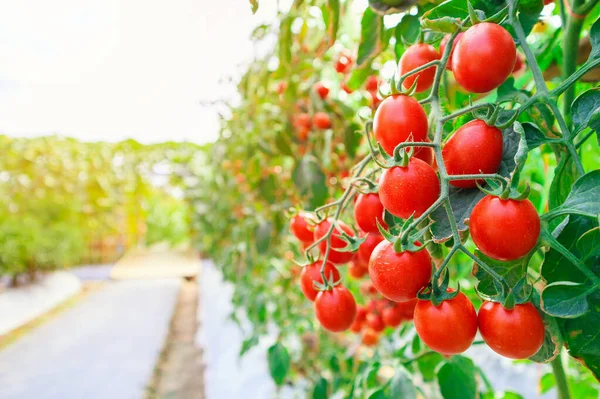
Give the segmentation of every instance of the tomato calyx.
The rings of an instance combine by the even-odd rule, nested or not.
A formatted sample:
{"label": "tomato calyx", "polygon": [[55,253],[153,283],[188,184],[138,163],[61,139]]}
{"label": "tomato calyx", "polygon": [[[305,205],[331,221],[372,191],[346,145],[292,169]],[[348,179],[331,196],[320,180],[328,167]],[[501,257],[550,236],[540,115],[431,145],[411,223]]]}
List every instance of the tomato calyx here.
{"label": "tomato calyx", "polygon": [[327,262],[325,259],[321,268],[321,272],[323,279],[323,284],[315,280],[313,283],[315,290],[320,291],[325,291],[330,290],[337,286],[341,284],[341,277],[336,281],[333,272],[330,272],[329,276],[324,276],[324,266]]}
{"label": "tomato calyx", "polygon": [[[420,230],[409,232],[406,235],[407,230],[414,220],[413,215],[405,221],[400,230],[398,235],[394,235],[381,226],[378,220],[377,223],[378,228],[381,234],[385,239],[393,244],[394,252],[401,253],[406,251],[411,252],[418,252],[426,248],[427,244],[432,240],[422,240],[431,226],[429,223]],[[419,243],[423,241],[422,245]]]}
{"label": "tomato calyx", "polygon": [[509,8],[507,5],[495,14],[487,18],[485,14],[482,10],[474,9],[471,3],[467,1],[469,18],[472,24],[475,25],[484,22],[496,23],[500,23],[508,16]]}
{"label": "tomato calyx", "polygon": [[[360,177],[353,179],[353,183],[355,188],[358,193],[363,194],[378,194],[378,184],[369,179],[364,177]],[[365,184],[359,184],[363,182]]]}
{"label": "tomato calyx", "polygon": [[454,299],[460,292],[460,282],[456,290],[449,288],[450,275],[445,268],[443,274],[443,278],[441,283],[437,277],[435,270],[433,272],[431,282],[419,292],[417,294],[417,298],[420,300],[427,300],[437,307],[444,301]]}

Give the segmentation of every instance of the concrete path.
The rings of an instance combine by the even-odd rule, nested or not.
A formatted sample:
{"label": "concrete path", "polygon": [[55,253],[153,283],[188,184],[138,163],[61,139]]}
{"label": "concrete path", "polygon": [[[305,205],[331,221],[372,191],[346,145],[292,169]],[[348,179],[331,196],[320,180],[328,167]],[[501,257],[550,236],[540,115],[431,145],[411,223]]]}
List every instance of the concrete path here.
{"label": "concrete path", "polygon": [[107,399],[139,399],[144,393],[146,385],[150,381],[155,363],[163,346],[181,282],[177,279],[110,282],[102,290],[91,295],[85,301],[43,325],[4,350],[0,352],[0,399]]}

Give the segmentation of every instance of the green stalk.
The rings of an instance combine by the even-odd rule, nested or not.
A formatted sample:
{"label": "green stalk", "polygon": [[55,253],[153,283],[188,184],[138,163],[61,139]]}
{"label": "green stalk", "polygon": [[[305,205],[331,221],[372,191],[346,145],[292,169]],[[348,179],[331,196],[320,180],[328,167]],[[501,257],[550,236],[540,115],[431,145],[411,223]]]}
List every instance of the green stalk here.
{"label": "green stalk", "polygon": [[[577,64],[577,58],[579,47],[579,39],[583,24],[584,18],[576,17],[569,13],[567,14],[566,28],[564,32],[562,52],[563,53],[562,78],[564,81],[575,72]],[[575,86],[573,85],[565,90],[563,101],[563,113],[569,125],[571,122],[571,105],[574,99],[575,93]],[[580,1],[578,0],[572,0],[572,10]]]}
{"label": "green stalk", "polygon": [[563,366],[562,359],[562,351],[551,363],[558,393],[558,399],[571,399],[571,396],[565,371]]}

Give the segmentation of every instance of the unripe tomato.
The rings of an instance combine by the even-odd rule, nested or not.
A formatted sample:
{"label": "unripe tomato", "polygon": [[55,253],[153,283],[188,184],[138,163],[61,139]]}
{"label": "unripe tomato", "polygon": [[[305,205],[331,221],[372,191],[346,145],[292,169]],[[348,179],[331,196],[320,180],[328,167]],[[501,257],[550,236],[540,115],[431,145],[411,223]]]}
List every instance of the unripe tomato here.
{"label": "unripe tomato", "polygon": [[[502,160],[503,146],[502,131],[496,127],[488,126],[483,120],[473,120],[462,126],[451,136],[442,149],[442,155],[447,171],[449,175],[480,174],[489,174],[496,173]],[[454,180],[449,183],[455,187],[464,188],[473,188],[477,186],[477,182],[482,185],[484,180]]]}
{"label": "unripe tomato", "polygon": [[545,330],[543,320],[538,311],[532,303],[518,304],[511,310],[505,309],[500,303],[484,301],[479,311],[478,319],[481,336],[491,349],[503,356],[513,359],[526,359],[538,352],[544,342]]}
{"label": "unripe tomato", "polygon": [[308,223],[309,219],[314,221],[314,217],[310,213],[304,212],[299,212],[298,214],[294,215],[290,221],[290,231],[296,238],[305,243],[310,243],[314,242],[314,230],[313,226]]}
{"label": "unripe tomato", "polygon": [[331,126],[331,120],[328,114],[327,114],[323,112],[318,112],[314,115],[313,120],[313,125],[318,128],[321,129],[329,129]]}
{"label": "unripe tomato", "polygon": [[412,215],[419,218],[438,198],[440,193],[440,184],[437,175],[431,166],[419,159],[412,157],[407,166],[403,167],[398,166],[387,169],[383,172],[379,182],[379,197],[385,209],[393,215],[403,219],[407,219]]}
{"label": "unripe tomato", "polygon": [[323,99],[327,98],[328,95],[330,90],[329,89],[329,88],[325,86],[322,82],[319,82],[314,85],[314,89],[319,96]]}
{"label": "unripe tomato", "polygon": [[[338,265],[348,263],[354,257],[354,253],[350,252],[344,252],[336,251],[335,249],[343,248],[347,246],[347,243],[340,238],[341,234],[340,229],[350,236],[354,236],[354,232],[348,225],[341,221],[337,221],[338,228],[334,228],[331,238],[331,246],[328,259],[331,263]],[[333,222],[333,218],[328,218],[316,226],[314,236],[315,241],[326,235],[330,228]],[[323,240],[318,246],[321,253],[324,257],[327,249],[327,240]]]}
{"label": "unripe tomato", "polygon": [[368,265],[371,255],[376,246],[385,238],[378,233],[369,233],[366,240],[360,245],[357,254],[357,259],[363,264]]}
{"label": "unripe tomato", "polygon": [[355,261],[351,262],[348,271],[351,277],[355,278],[356,279],[360,279],[365,276],[368,272],[368,267],[366,267],[359,263]]}
{"label": "unripe tomato", "polygon": [[495,196],[487,195],[478,202],[473,209],[469,221],[470,233],[474,243],[480,251],[491,258],[503,261],[515,260],[528,254],[536,245],[540,234],[540,218],[533,204],[528,200],[517,200],[511,199],[503,200]]}
{"label": "unripe tomato", "polygon": [[379,231],[377,225],[377,221],[383,227],[387,229],[387,225],[383,218],[384,208],[377,193],[368,193],[366,194],[358,194],[354,209],[354,214],[356,223],[361,230],[367,233],[378,233]]}
{"label": "unripe tomato", "polygon": [[337,286],[329,290],[319,292],[315,300],[314,309],[315,307],[315,314],[321,325],[326,329],[333,332],[340,332],[348,329],[354,321],[357,311],[355,299],[351,293],[345,287]]}
{"label": "unripe tomato", "polygon": [[452,68],[457,82],[466,90],[473,93],[486,93],[500,86],[511,75],[516,59],[516,47],[512,37],[501,25],[484,22],[473,26],[464,33],[454,51]]}
{"label": "unripe tomato", "polygon": [[394,328],[400,325],[404,319],[404,315],[401,309],[398,306],[394,305],[393,306],[389,306],[384,309],[382,313],[382,319],[386,326]]}
{"label": "unripe tomato", "polygon": [[433,350],[444,355],[455,355],[463,352],[468,349],[474,340],[477,332],[477,314],[472,304],[466,296],[461,292],[457,296],[450,300],[445,300],[437,307],[433,305],[431,301],[425,300],[419,300],[416,306],[414,314],[414,322],[417,333],[427,346]]}
{"label": "unripe tomato", "polygon": [[353,62],[351,56],[345,53],[341,53],[338,58],[336,62],[335,67],[336,71],[339,73],[345,74],[350,71]]}
{"label": "unripe tomato", "polygon": [[[401,58],[399,64],[399,74],[403,75],[432,61],[439,59],[440,55],[434,47],[428,44],[423,43],[419,43],[410,46],[404,53]],[[412,86],[417,78],[416,92],[422,92],[429,89],[432,85],[435,77],[436,67],[433,66],[410,76],[403,81],[403,85],[407,90]]]}
{"label": "unripe tomato", "polygon": [[366,322],[367,326],[374,330],[374,331],[379,332],[383,331],[385,329],[385,325],[380,315],[376,313],[368,313],[366,316]]}
{"label": "unripe tomato", "polygon": [[[452,49],[451,49],[449,57],[446,64],[446,69],[448,70],[452,70],[452,66],[453,54],[454,51],[458,42],[464,33],[462,32],[457,35],[457,36],[453,42]],[[452,35],[449,34],[445,35],[440,44],[440,56],[443,56],[446,47],[448,42],[449,42],[451,36]]]}
{"label": "unripe tomato", "polygon": [[[396,253],[391,242],[385,240],[378,245],[373,252],[369,264],[369,275],[374,285],[378,292],[388,299],[399,302],[411,300],[415,298],[419,290],[428,284],[430,280],[432,271],[432,262],[429,254],[426,249],[415,252],[405,251]],[[415,244],[420,246],[420,242]]]}
{"label": "unripe tomato", "polygon": [[399,143],[409,141],[427,141],[428,123],[427,116],[422,106],[414,99],[405,95],[397,94],[385,98],[379,106],[374,116],[373,127],[376,140],[381,145],[388,155],[392,155],[395,148]]}
{"label": "unripe tomato", "polygon": [[[323,280],[320,271],[322,263],[321,261],[317,261],[306,266],[302,269],[300,282],[302,291],[306,298],[311,301],[314,301],[319,291],[315,288],[314,284],[315,282],[323,284]],[[333,281],[338,281],[340,277],[339,271],[331,263],[327,262],[325,268],[325,275],[328,280],[333,276]]]}
{"label": "unripe tomato", "polygon": [[397,302],[396,305],[401,311],[403,316],[404,321],[405,320],[412,320],[414,317],[414,311],[418,300],[417,299],[413,299],[413,300],[402,302]]}
{"label": "unripe tomato", "polygon": [[365,89],[370,93],[377,93],[379,84],[379,79],[376,75],[372,75],[367,78],[365,85]]}
{"label": "unripe tomato", "polygon": [[307,113],[300,113],[294,116],[293,126],[297,129],[306,128],[306,129],[310,129],[312,123],[310,115]]}
{"label": "unripe tomato", "polygon": [[378,343],[379,339],[379,334],[371,328],[367,328],[363,334],[362,339],[362,343],[367,346],[374,346]]}

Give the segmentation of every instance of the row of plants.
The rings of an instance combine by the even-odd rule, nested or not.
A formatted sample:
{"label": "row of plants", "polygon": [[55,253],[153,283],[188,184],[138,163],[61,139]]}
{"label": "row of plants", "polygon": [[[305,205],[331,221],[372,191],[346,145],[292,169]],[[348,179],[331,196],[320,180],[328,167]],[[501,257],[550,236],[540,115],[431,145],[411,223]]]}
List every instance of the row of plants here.
{"label": "row of plants", "polygon": [[11,276],[15,285],[22,275],[35,280],[37,272],[53,270],[85,262],[90,249],[110,239],[123,251],[141,243],[151,244],[163,241],[176,245],[192,238],[189,223],[189,207],[183,199],[183,194],[177,192],[181,184],[166,172],[193,157],[203,157],[204,150],[195,145],[170,143],[148,146],[132,141],[117,143],[89,143],[54,136],[27,139],[0,136],[0,261],[0,275]]}
{"label": "row of plants", "polygon": [[596,1],[373,1],[363,10],[350,1],[294,1],[289,10],[280,10],[277,24],[258,26],[252,36],[257,46],[278,39],[273,52],[252,62],[238,85],[241,101],[230,106],[222,121],[221,135],[211,151],[211,167],[191,172],[206,177],[202,190],[189,191],[200,248],[235,286],[233,319],[247,332],[240,356],[264,339],[275,339],[267,354],[272,377],[278,385],[293,384],[316,398],[336,397],[519,398],[519,392],[498,392],[480,364],[463,352],[472,346],[486,345],[501,356],[527,363],[540,363],[541,378],[534,390],[542,394],[554,388],[560,398],[595,398],[599,394],[598,289],[600,259],[599,214],[600,152],[597,138],[600,95],[596,82],[600,56],[600,7]]}

